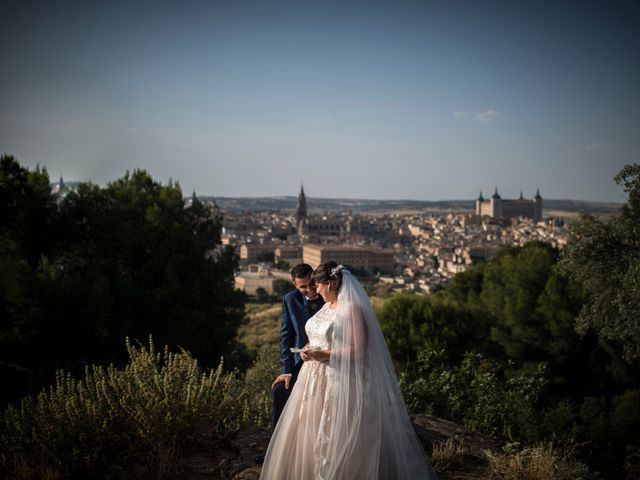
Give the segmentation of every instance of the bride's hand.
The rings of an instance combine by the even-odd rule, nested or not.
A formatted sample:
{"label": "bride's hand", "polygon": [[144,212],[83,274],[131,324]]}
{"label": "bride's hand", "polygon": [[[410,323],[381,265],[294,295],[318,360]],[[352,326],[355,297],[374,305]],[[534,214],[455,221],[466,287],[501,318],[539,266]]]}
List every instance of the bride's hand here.
{"label": "bride's hand", "polygon": [[301,351],[300,354],[301,359],[306,362],[307,361],[311,360],[311,358],[307,352],[305,351]]}
{"label": "bride's hand", "polygon": [[310,351],[306,352],[306,355],[309,359],[314,360],[325,363],[328,363],[330,359],[330,351],[328,350],[316,350],[314,351]]}

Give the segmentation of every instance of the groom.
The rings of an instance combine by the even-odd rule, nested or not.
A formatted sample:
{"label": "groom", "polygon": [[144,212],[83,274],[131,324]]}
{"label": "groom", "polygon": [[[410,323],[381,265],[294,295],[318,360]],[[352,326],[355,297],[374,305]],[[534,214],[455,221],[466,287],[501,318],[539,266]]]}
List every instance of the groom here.
{"label": "groom", "polygon": [[272,433],[276,425],[296,380],[303,363],[299,353],[291,353],[290,348],[294,347],[301,348],[308,343],[305,327],[307,320],[317,312],[325,302],[316,291],[316,287],[311,278],[313,270],[310,265],[302,263],[292,268],[291,275],[295,290],[283,295],[280,342],[280,353],[281,373],[274,381],[272,385],[273,399],[272,422]]}
{"label": "groom", "polygon": [[[313,269],[309,264],[301,263],[294,267],[291,272],[292,282],[296,288],[282,297],[281,329],[280,338],[280,353],[281,373],[272,384],[272,392],[273,402],[271,431],[273,432],[291,392],[303,363],[299,353],[291,353],[290,348],[301,348],[308,343],[305,327],[306,321],[319,310],[325,302],[318,294],[315,285],[312,280]],[[256,463],[262,463],[265,455],[261,454],[255,457]]]}

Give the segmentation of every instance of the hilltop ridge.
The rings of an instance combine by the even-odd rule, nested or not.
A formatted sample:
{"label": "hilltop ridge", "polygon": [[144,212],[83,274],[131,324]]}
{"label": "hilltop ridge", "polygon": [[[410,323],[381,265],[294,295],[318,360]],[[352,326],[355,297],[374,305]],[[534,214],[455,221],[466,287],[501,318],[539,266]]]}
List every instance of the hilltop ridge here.
{"label": "hilltop ridge", "polygon": [[[370,213],[376,211],[448,211],[473,212],[475,208],[475,200],[441,200],[437,201],[407,200],[348,199],[307,197],[307,206],[310,211],[343,212],[350,211],[360,213]],[[248,197],[234,197],[200,196],[200,200],[213,200],[224,211],[234,212],[243,211],[294,211],[297,207],[298,196]],[[544,199],[544,212],[557,212],[577,214],[581,212],[602,215],[609,215],[618,213],[623,203],[595,202],[566,199]]]}

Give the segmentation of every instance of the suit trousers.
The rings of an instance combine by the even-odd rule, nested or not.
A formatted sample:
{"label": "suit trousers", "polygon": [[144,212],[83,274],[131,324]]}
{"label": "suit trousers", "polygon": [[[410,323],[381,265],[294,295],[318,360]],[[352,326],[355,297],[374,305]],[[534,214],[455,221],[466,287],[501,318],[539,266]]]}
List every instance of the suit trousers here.
{"label": "suit trousers", "polygon": [[304,362],[300,361],[297,365],[295,365],[292,373],[292,377],[287,390],[285,387],[285,382],[280,382],[272,389],[273,404],[272,413],[271,432],[273,432],[292,390],[302,366]]}

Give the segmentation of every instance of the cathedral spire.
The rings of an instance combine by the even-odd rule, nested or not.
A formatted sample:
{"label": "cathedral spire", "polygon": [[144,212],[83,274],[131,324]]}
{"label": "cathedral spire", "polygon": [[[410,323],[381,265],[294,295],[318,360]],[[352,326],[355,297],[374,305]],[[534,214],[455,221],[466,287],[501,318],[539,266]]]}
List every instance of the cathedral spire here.
{"label": "cathedral spire", "polygon": [[542,199],[542,198],[540,194],[539,187],[537,189],[535,198],[539,200]]}
{"label": "cathedral spire", "polygon": [[300,192],[298,196],[298,203],[296,215],[297,222],[299,223],[307,218],[306,196],[304,192],[304,187],[301,181],[301,188]]}

